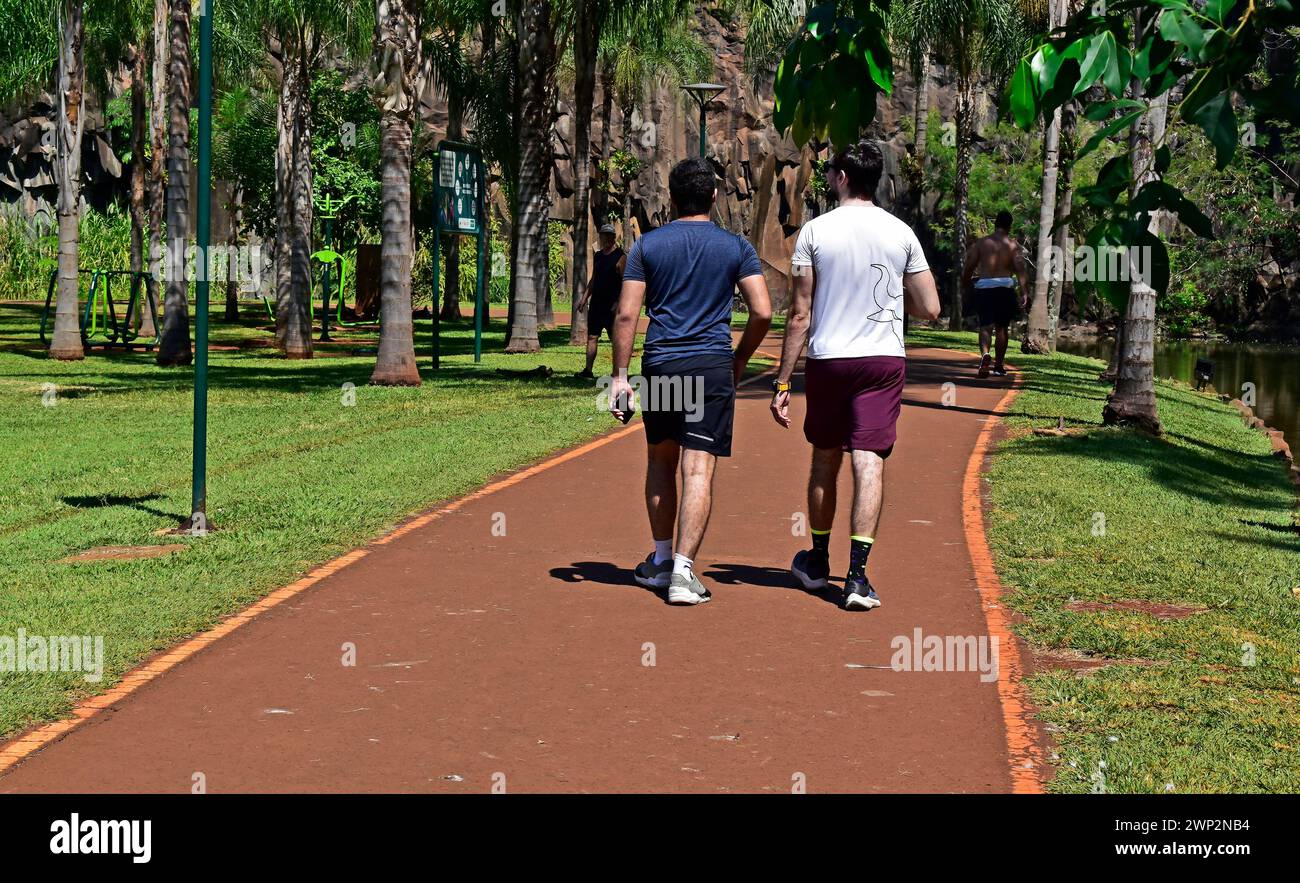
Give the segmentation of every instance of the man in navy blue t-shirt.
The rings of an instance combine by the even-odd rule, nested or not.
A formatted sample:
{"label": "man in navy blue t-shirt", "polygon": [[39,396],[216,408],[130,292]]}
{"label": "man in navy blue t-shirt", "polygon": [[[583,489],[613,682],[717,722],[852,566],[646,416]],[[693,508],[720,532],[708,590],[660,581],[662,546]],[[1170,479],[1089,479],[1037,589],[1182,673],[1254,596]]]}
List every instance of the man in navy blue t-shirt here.
{"label": "man in navy blue t-shirt", "polygon": [[[730,456],[736,385],[771,323],[771,305],[757,254],[750,242],[715,225],[709,217],[716,195],[716,178],[709,162],[697,157],[677,164],[669,175],[669,189],[677,220],[642,237],[628,254],[614,333],[614,377],[610,388],[611,410],[621,418],[620,397],[633,391],[627,376],[639,313],[644,302],[649,320],[642,359],[641,395],[648,448],[646,499],[655,550],[636,569],[636,582],[648,587],[667,588],[669,604],[697,604],[710,600],[710,594],[693,572],[693,563],[708,523],[716,458]],[[730,323],[733,299],[737,286],[749,310],[745,330],[733,352]],[[676,474],[680,463],[682,479],[681,504],[678,512]],[[675,555],[673,544],[674,521],[677,529]]]}

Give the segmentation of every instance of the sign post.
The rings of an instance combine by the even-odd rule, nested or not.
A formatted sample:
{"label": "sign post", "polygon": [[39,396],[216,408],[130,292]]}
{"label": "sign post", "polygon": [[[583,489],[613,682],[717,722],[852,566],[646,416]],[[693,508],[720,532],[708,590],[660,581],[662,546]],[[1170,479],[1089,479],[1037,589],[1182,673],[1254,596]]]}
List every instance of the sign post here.
{"label": "sign post", "polygon": [[441,233],[446,232],[456,235],[472,235],[476,237],[477,256],[475,304],[474,362],[481,362],[482,336],[487,306],[486,293],[486,258],[488,239],[486,201],[486,174],[481,152],[476,146],[444,139],[439,145],[435,158],[434,204],[435,208],[432,254],[432,367],[437,370],[440,360],[440,291],[439,256]]}

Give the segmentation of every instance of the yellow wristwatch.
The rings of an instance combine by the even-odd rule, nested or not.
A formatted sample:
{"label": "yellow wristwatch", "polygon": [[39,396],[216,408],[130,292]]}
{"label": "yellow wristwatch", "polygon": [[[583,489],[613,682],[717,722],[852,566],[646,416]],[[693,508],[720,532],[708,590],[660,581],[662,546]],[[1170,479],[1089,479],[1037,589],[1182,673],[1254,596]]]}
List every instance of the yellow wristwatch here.
{"label": "yellow wristwatch", "polygon": [[775,379],[772,382],[772,386],[774,393],[788,392],[791,388],[790,382],[785,382]]}

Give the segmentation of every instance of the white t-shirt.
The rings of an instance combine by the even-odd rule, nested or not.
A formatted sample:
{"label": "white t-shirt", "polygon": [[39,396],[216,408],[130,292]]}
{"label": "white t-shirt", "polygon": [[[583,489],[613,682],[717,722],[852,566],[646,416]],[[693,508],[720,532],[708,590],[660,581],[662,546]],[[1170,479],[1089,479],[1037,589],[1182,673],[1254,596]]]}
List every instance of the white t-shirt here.
{"label": "white t-shirt", "polygon": [[801,268],[812,267],[815,274],[808,359],[849,358],[871,356],[904,356],[903,331],[904,301],[902,283],[903,275],[928,270],[928,263],[916,235],[906,223],[878,206],[847,205],[838,207],[806,223],[800,231],[791,262],[796,276]]}

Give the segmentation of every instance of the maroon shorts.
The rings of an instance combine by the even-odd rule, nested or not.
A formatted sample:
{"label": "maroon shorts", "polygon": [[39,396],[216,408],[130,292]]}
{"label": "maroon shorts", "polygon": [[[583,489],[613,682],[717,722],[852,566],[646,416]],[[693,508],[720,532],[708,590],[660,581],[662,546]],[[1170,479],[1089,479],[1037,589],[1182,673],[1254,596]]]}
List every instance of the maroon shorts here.
{"label": "maroon shorts", "polygon": [[806,412],[804,427],[805,438],[815,447],[870,451],[888,458],[896,439],[896,428],[905,381],[905,357],[873,356],[859,358],[807,359],[805,368]]}

